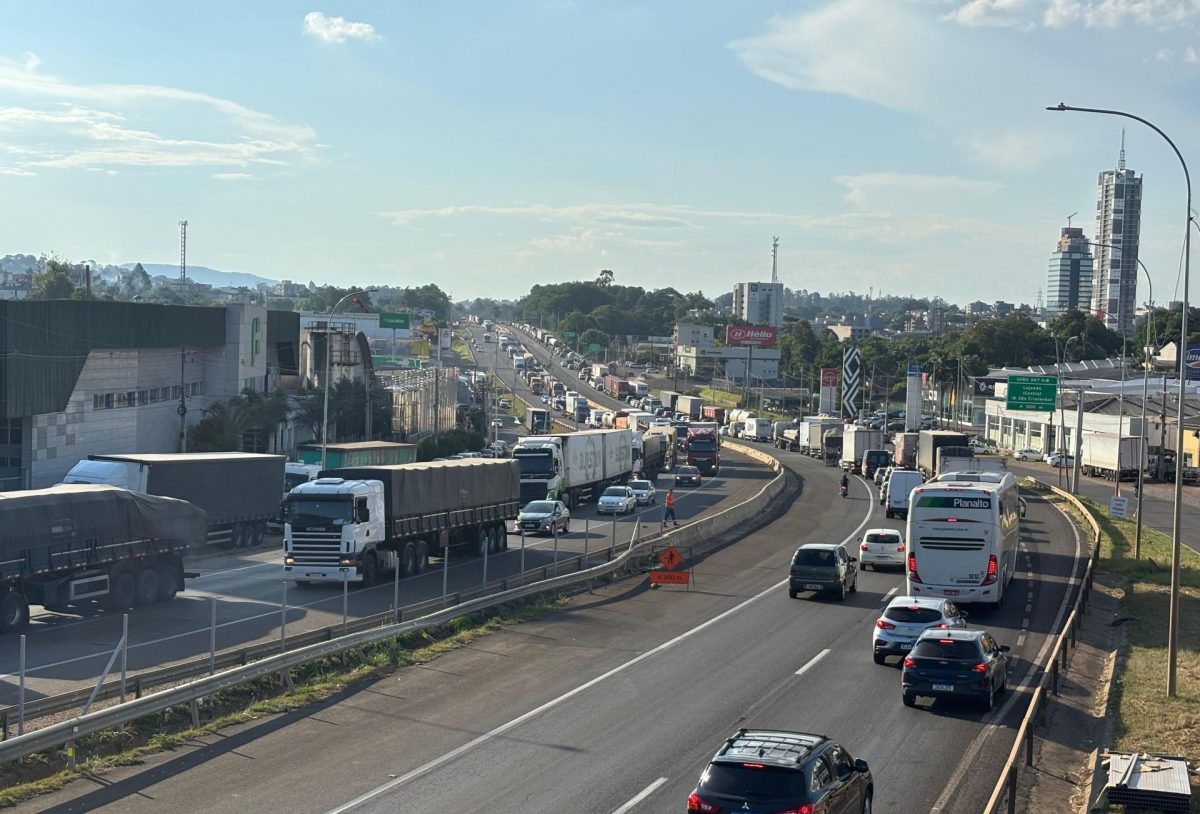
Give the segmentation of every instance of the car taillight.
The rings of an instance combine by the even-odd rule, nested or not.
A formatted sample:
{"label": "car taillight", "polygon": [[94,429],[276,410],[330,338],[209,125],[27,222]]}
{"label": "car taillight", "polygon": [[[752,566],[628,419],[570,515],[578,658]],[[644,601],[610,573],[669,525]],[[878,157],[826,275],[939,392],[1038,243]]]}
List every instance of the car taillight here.
{"label": "car taillight", "polygon": [[895,625],[883,619],[878,619],[875,624],[877,628],[888,630],[892,630],[895,629]]}
{"label": "car taillight", "polygon": [[687,803],[687,811],[692,812],[704,812],[710,814],[717,814],[719,807],[703,800],[696,792],[692,792],[689,796]]}
{"label": "car taillight", "polygon": [[903,661],[903,666],[907,668],[913,668],[917,665],[914,659],[910,657],[905,657]]}
{"label": "car taillight", "polygon": [[908,572],[909,581],[918,583],[922,582],[918,574],[915,552],[909,552],[907,568]]}
{"label": "car taillight", "polygon": [[984,585],[989,585],[996,582],[998,573],[998,563],[997,556],[993,554],[989,556],[986,574],[981,584]]}
{"label": "car taillight", "polygon": [[777,814],[814,814],[816,810],[812,804],[805,803],[797,808],[789,809],[775,813]]}
{"label": "car taillight", "polygon": [[906,549],[905,544],[901,543],[897,546],[896,550],[899,552],[904,552]]}
{"label": "car taillight", "polygon": [[935,629],[948,629],[949,626],[945,623],[941,623],[939,624],[934,626]]}
{"label": "car taillight", "polygon": [[869,545],[865,542],[860,545],[860,550],[863,551],[868,551],[869,549]]}
{"label": "car taillight", "polygon": [[988,666],[986,662],[980,662],[973,665],[972,668],[973,671],[979,673],[986,673]]}

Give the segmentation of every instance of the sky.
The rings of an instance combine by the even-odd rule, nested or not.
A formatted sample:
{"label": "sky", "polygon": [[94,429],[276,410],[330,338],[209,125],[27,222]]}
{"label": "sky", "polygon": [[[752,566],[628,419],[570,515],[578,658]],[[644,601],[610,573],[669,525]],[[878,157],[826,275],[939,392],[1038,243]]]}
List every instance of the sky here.
{"label": "sky", "polygon": [[772,237],[779,237],[779,279],[793,289],[1035,303],[1060,231],[1069,217],[1093,237],[1097,173],[1115,165],[1124,128],[1127,166],[1145,175],[1142,252],[1159,303],[1179,297],[1186,202],[1182,170],[1166,142],[1144,125],[1112,116],[1044,110],[1056,103],[1135,112],[1172,136],[1185,159],[1200,153],[1200,0],[835,0],[831,2],[552,0],[296,3],[33,2],[6,0],[0,41],[0,254],[28,253],[102,262],[179,262],[179,219],[188,219],[188,262],[279,279],[335,284],[439,285],[455,299],[522,296],[533,284],[593,278],[611,268],[617,283],[724,294],[738,281],[770,279]]}

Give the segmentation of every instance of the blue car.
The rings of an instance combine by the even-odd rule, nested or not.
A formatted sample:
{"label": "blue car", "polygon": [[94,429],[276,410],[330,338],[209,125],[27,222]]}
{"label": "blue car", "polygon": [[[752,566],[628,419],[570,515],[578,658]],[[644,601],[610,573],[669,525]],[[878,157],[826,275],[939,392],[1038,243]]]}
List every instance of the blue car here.
{"label": "blue car", "polygon": [[977,700],[982,708],[989,711],[994,708],[996,696],[1006,690],[1010,647],[997,644],[991,635],[981,630],[951,630],[931,629],[921,634],[904,660],[901,679],[903,704],[914,707],[917,697],[963,697]]}

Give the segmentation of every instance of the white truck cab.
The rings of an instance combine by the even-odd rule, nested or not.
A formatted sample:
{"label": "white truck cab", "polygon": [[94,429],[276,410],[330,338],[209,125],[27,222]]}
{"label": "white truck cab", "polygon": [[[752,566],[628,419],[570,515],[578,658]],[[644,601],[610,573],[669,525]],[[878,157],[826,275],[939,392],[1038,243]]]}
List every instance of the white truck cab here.
{"label": "white truck cab", "polygon": [[[357,564],[359,551],[367,545],[381,541],[386,537],[383,483],[371,480],[345,480],[341,478],[321,478],[295,487],[285,499],[284,522],[285,574],[298,581],[359,582],[364,578]],[[388,562],[385,567],[394,567],[394,563]]]}

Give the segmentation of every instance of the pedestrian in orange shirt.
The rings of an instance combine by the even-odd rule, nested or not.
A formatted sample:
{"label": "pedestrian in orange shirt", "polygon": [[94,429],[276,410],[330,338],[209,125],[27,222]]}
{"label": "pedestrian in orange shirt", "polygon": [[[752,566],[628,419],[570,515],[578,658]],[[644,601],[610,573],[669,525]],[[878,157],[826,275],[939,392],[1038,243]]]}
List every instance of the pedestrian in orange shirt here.
{"label": "pedestrian in orange shirt", "polygon": [[676,519],[675,504],[675,499],[673,489],[669,489],[664,501],[665,510],[664,513],[664,526],[667,522],[671,522],[675,526],[679,525]]}

